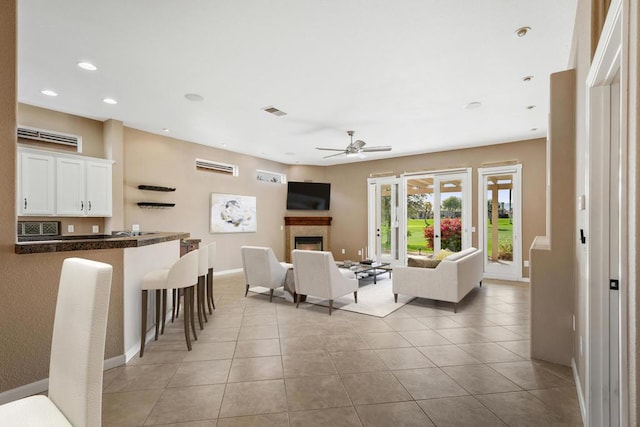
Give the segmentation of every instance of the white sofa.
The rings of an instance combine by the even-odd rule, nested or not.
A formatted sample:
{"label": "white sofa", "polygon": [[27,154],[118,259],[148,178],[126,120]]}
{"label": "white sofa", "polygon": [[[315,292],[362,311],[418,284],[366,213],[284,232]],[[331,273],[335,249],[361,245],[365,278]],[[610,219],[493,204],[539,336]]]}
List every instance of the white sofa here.
{"label": "white sofa", "polygon": [[407,267],[402,266],[393,268],[393,291],[396,303],[399,294],[450,302],[454,303],[454,312],[457,312],[457,305],[477,284],[482,285],[483,265],[483,251],[472,247],[449,256],[442,260],[435,268]]}

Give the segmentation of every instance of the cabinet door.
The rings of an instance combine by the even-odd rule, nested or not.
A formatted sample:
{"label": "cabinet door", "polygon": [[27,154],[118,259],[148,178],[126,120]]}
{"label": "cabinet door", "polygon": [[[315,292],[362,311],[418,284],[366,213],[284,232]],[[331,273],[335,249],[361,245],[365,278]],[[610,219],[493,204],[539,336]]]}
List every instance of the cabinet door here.
{"label": "cabinet door", "polygon": [[86,163],[86,215],[93,216],[108,217],[112,216],[112,165],[108,163],[104,163],[88,161]]}
{"label": "cabinet door", "polygon": [[54,183],[55,160],[53,156],[44,155],[32,153],[21,153],[20,160],[20,200],[18,200],[18,215],[53,215],[55,206]]}
{"label": "cabinet door", "polygon": [[56,212],[59,215],[72,216],[81,216],[85,214],[87,208],[85,198],[85,161],[71,158],[57,158],[56,167],[56,176],[57,180],[56,189]]}

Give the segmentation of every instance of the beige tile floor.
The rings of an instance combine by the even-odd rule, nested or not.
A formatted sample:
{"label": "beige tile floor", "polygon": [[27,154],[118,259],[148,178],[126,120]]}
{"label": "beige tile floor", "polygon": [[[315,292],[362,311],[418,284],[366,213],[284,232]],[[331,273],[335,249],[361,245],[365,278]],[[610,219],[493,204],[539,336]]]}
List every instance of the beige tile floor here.
{"label": "beige tile floor", "polygon": [[232,426],[510,426],[582,425],[574,383],[570,368],[530,360],[528,356],[528,290],[526,286],[485,282],[484,287],[475,289],[459,306],[457,315],[449,304],[417,299],[383,319],[339,310],[329,316],[326,308],[305,304],[299,308],[277,297],[271,304],[266,297],[250,293],[245,299],[242,275],[234,274],[215,278],[216,309],[194,343],[191,353],[186,350],[181,319],[170,325],[158,341],[149,343],[144,358],[135,358],[125,366],[106,371],[104,378],[103,425],[108,426],[176,425],[193,427]]}

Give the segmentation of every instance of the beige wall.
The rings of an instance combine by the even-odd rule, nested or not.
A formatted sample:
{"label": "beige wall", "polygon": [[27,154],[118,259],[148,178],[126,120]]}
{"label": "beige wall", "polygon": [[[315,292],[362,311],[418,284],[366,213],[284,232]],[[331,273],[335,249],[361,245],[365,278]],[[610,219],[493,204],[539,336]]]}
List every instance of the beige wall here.
{"label": "beige wall", "polygon": [[[271,245],[279,259],[284,259],[284,225],[286,193],[286,185],[256,181],[256,169],[287,173],[287,167],[283,164],[131,129],[125,127],[124,136],[124,197],[125,227],[130,229],[133,224],[139,224],[142,231],[180,231],[189,232],[192,238],[200,238],[203,244],[216,240],[218,253],[217,270],[241,268],[239,247],[243,245]],[[257,197],[258,233],[210,234],[209,226],[210,196],[213,192]],[[195,169],[195,158],[211,160],[238,165],[240,175],[236,177]],[[142,209],[135,204],[140,201],[149,201],[175,203],[176,207],[165,209]],[[138,190],[140,184],[164,186],[176,188],[175,192],[158,192]]]}
{"label": "beige wall", "polygon": [[531,326],[531,357],[551,362],[570,366],[573,353],[573,345],[572,316],[574,312],[574,273],[573,269],[576,235],[574,213],[576,209],[575,192],[575,69],[551,74],[550,82],[550,114],[547,146],[548,166],[548,199],[549,207],[547,215],[548,229],[546,236],[547,248],[531,247],[531,286],[530,290]]}
{"label": "beige wall", "polygon": [[[82,136],[82,152],[74,154],[92,157],[104,158],[103,137],[103,123],[99,121],[29,105],[20,103],[18,106],[18,124],[33,127],[77,135]],[[38,146],[37,142],[32,142],[28,140],[21,140],[21,143],[29,145]],[[64,151],[69,151],[63,146],[59,146],[57,150]],[[51,147],[51,144],[47,144],[46,147]]]}
{"label": "beige wall", "polygon": [[[457,167],[473,167],[472,201],[473,223],[477,225],[477,169],[483,163],[516,160],[523,164],[523,259],[528,259],[528,248],[536,235],[544,234],[545,190],[545,140],[539,139],[472,149],[450,151],[329,167],[291,166],[187,142],[132,129],[125,128],[124,136],[125,180],[125,228],[131,228],[132,224],[139,224],[142,231],[185,231],[207,243],[216,240],[218,247],[218,270],[241,268],[239,247],[243,245],[268,245],[273,247],[279,259],[285,259],[283,221],[284,216],[332,216],[331,249],[337,259],[357,259],[357,250],[367,244],[367,179],[371,173],[391,171],[398,175],[406,171],[425,171]],[[209,201],[211,192],[257,196],[258,233],[209,234]],[[286,211],[286,186],[256,181],[255,169],[260,169],[286,173],[289,181],[332,182],[331,211]],[[197,170],[194,165],[196,157],[239,165],[240,175],[235,177]],[[135,204],[140,201],[151,201],[176,203],[175,207],[167,209],[142,209]],[[175,187],[177,191],[168,193],[144,191],[136,187],[141,184]],[[477,246],[477,237],[474,233],[473,244]],[[347,250],[344,256],[340,251],[343,247]]]}
{"label": "beige wall", "polygon": [[[336,258],[357,259],[357,250],[367,244],[367,178],[373,173],[390,172],[398,176],[404,172],[427,171],[465,167],[472,167],[472,224],[478,228],[478,183],[477,170],[482,164],[515,160],[522,164],[522,205],[523,260],[528,260],[528,249],[536,235],[544,234],[545,220],[545,139],[537,139],[476,148],[448,151],[388,159],[355,163],[326,168],[328,179],[332,184],[332,196],[331,207],[334,219],[332,230],[332,249]],[[478,246],[477,233],[473,233],[472,244]],[[523,275],[528,276],[528,268],[523,268]],[[342,248],[347,249],[344,256],[339,254]]]}
{"label": "beige wall", "polygon": [[[16,146],[17,105],[16,97],[16,1],[5,1],[0,16],[0,56],[3,60],[3,65],[0,69],[0,183],[0,201],[0,219],[4,225],[0,229],[0,286],[2,297],[0,315],[0,392],[30,383],[47,377],[49,353],[59,274],[62,261],[68,254],[16,255],[14,251],[15,235],[15,224]],[[111,298],[115,302],[110,308],[108,326],[108,337],[105,351],[106,357],[113,357],[122,353],[121,315],[118,311],[118,301],[121,297],[121,257],[111,251],[105,251],[96,259],[113,264],[115,269]],[[93,253],[74,253],[74,255],[90,257]]]}

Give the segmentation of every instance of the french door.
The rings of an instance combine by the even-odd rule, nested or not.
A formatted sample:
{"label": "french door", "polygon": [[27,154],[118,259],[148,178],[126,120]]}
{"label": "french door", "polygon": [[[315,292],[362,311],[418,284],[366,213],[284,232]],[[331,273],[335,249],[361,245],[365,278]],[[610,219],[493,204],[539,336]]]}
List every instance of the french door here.
{"label": "french door", "polygon": [[479,247],[484,251],[484,277],[511,280],[518,280],[522,279],[521,241],[521,164],[503,167],[483,168],[478,169],[479,195],[479,208],[478,217],[480,223],[478,237]]}
{"label": "french door", "polygon": [[470,185],[470,169],[447,171],[407,175],[403,176],[404,201],[403,205],[405,213],[402,223],[400,237],[403,242],[402,260],[406,259],[406,255],[429,255],[438,252],[441,248],[456,252],[471,246]]}
{"label": "french door", "polygon": [[367,253],[361,255],[367,258],[382,262],[389,262],[395,265],[399,260],[399,213],[400,209],[399,202],[399,178],[371,178],[368,180],[369,188],[369,227]]}

